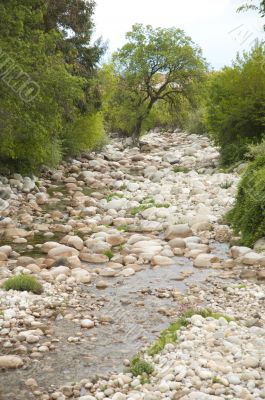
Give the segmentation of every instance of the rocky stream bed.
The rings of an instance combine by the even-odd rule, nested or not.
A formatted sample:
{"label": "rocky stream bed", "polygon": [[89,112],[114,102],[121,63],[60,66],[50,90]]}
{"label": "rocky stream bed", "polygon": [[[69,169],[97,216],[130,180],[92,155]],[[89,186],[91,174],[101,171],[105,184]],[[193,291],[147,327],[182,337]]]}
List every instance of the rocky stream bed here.
{"label": "rocky stream bed", "polygon": [[[143,138],[139,148],[128,147],[128,140],[116,138],[100,153],[84,154],[80,158],[63,163],[57,170],[46,170],[40,178],[30,178],[15,174],[12,178],[0,177],[0,286],[10,277],[21,273],[35,275],[45,288],[41,295],[0,289],[0,400],[64,400],[69,399],[92,400],[147,400],[174,399],[193,400],[244,399],[248,400],[265,398],[265,294],[264,290],[265,270],[265,241],[259,241],[254,249],[239,246],[229,227],[224,222],[224,215],[232,206],[240,176],[237,172],[225,173],[218,168],[218,151],[206,137],[176,132],[170,133],[151,132]],[[160,353],[150,356],[147,350],[163,330],[187,310],[208,308],[219,316],[203,318],[195,313],[179,331],[177,343],[168,343]],[[144,360],[155,367],[148,380],[144,381],[128,372],[129,360],[139,352]]]}

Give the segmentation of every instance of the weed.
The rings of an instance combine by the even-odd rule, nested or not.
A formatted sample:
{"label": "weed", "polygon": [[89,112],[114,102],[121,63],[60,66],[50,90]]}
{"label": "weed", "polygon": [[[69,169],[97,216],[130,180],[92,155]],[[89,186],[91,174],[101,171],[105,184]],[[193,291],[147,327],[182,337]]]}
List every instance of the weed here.
{"label": "weed", "polygon": [[221,379],[217,376],[215,376],[212,378],[212,382],[213,384],[217,383],[221,383]]}
{"label": "weed", "polygon": [[137,355],[137,356],[133,358],[130,364],[130,371],[133,375],[134,376],[142,376],[142,378],[147,377],[153,373],[154,369],[154,368],[151,364],[146,361],[141,359],[139,355]]}
{"label": "weed", "polygon": [[222,189],[226,189],[230,188],[233,184],[233,182],[226,180],[226,181],[220,184],[220,186]]}
{"label": "weed", "polygon": [[116,228],[118,229],[116,230],[126,232],[128,231],[128,225],[122,225]]}
{"label": "weed", "polygon": [[231,317],[221,314],[215,313],[208,309],[190,309],[183,313],[183,315],[177,319],[177,321],[171,324],[168,328],[161,332],[160,336],[158,340],[154,342],[148,350],[148,355],[153,356],[161,352],[167,344],[172,343],[176,343],[178,338],[176,333],[183,327],[187,327],[190,323],[189,319],[194,315],[200,315],[204,318],[210,317],[216,319],[223,317],[229,322],[233,320]]}
{"label": "weed", "polygon": [[36,294],[40,294],[44,291],[42,286],[37,280],[34,276],[32,276],[24,274],[20,274],[20,275],[15,276],[8,279],[5,282],[3,286],[5,290],[10,291],[8,290],[26,291],[31,292]]}
{"label": "weed", "polygon": [[116,198],[123,198],[124,196],[123,194],[119,193],[114,193],[112,194],[111,194],[107,196],[106,197],[107,202],[109,202]]}
{"label": "weed", "polygon": [[109,258],[110,261],[114,256],[114,253],[110,250],[108,250],[103,254]]}
{"label": "weed", "polygon": [[190,172],[190,169],[186,167],[176,166],[173,167],[173,172],[178,173],[186,173]]}

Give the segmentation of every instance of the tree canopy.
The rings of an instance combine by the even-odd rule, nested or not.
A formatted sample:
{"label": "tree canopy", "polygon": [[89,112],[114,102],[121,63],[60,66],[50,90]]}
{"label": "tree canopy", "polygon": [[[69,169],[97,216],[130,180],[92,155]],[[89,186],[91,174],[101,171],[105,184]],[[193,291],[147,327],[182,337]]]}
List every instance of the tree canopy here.
{"label": "tree canopy", "polygon": [[122,48],[115,53],[113,57],[114,67],[118,80],[117,90],[113,102],[125,106],[128,117],[128,133],[132,134],[136,141],[139,137],[143,123],[150,113],[153,107],[158,101],[177,104],[183,98],[191,98],[192,91],[196,83],[202,79],[206,70],[206,63],[202,56],[201,51],[182,30],[175,28],[164,29],[136,24],[126,36],[127,42]]}

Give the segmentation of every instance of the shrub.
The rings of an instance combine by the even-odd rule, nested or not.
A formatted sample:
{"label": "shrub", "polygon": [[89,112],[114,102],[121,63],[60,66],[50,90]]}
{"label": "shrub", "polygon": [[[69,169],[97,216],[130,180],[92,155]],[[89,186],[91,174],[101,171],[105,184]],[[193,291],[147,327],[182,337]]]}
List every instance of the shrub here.
{"label": "shrub", "polygon": [[109,259],[110,260],[114,257],[114,253],[110,250],[108,250],[103,254],[106,255]]}
{"label": "shrub", "polygon": [[247,168],[240,181],[236,198],[236,202],[232,210],[228,212],[226,218],[237,234],[241,234],[241,243],[247,246],[251,246],[259,239],[265,236],[265,155],[257,157],[255,161],[251,162]]}
{"label": "shrub", "polygon": [[265,63],[265,49],[264,44],[260,43],[255,45],[250,53],[244,53],[242,57],[238,56],[232,67],[226,67],[220,72],[213,73],[210,86],[207,116],[206,122],[209,133],[219,147],[220,145],[221,157],[221,161],[223,165],[229,165],[245,158],[249,143],[258,143],[261,141],[265,131],[265,71],[264,67]]}
{"label": "shrub", "polygon": [[63,135],[63,141],[66,153],[72,155],[76,155],[82,151],[91,150],[96,150],[102,146],[106,141],[104,125],[102,113],[98,112],[93,114],[80,116],[67,130]]}
{"label": "shrub", "polygon": [[186,173],[190,172],[190,169],[186,167],[176,166],[174,167],[173,168],[173,172],[178,173]]}
{"label": "shrub", "polygon": [[154,369],[154,368],[151,364],[144,360],[143,360],[138,356],[137,356],[133,358],[130,365],[130,371],[133,375],[134,376],[140,376],[144,374],[146,375],[150,375],[153,373]]}
{"label": "shrub", "polygon": [[32,276],[24,274],[20,274],[20,275],[15,276],[8,279],[5,282],[3,286],[5,290],[10,291],[8,290],[26,291],[31,292],[35,294],[40,294],[44,291],[42,286],[37,280],[34,276]]}

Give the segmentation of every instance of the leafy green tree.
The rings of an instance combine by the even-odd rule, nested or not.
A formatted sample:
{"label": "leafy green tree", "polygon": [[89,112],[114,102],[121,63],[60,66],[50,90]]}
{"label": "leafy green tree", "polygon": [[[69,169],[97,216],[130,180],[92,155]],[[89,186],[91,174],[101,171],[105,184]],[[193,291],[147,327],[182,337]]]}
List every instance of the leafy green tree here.
{"label": "leafy green tree", "polygon": [[[101,124],[95,124],[97,108],[87,88],[91,91],[94,86],[92,74],[89,78],[76,73],[77,53],[75,56],[76,62],[70,60],[66,63],[66,54],[60,48],[59,44],[65,40],[61,31],[63,25],[51,24],[50,29],[44,29],[47,16],[47,1],[41,0],[10,0],[0,2],[1,23],[0,28],[0,136],[1,143],[0,150],[0,160],[2,167],[7,165],[10,169],[30,172],[38,170],[43,164],[50,165],[56,165],[61,159],[64,154],[74,154],[89,147],[94,142],[97,131],[93,132],[93,141],[91,129],[86,125],[91,123],[91,127],[99,126],[99,135],[102,135]],[[87,136],[85,142],[84,135],[80,130],[81,120]],[[70,131],[75,141],[68,141]]]}
{"label": "leafy green tree", "polygon": [[240,11],[253,10],[258,11],[261,16],[261,17],[265,17],[265,0],[260,1],[250,0],[248,3],[244,4],[240,7],[239,7],[238,11]]}
{"label": "leafy green tree", "polygon": [[168,29],[156,28],[136,24],[126,36],[128,41],[113,57],[116,75],[118,76],[117,89],[113,101],[113,106],[120,122],[120,129],[133,136],[134,142],[138,140],[145,120],[149,115],[155,104],[162,102],[178,105],[185,98],[191,100],[195,83],[202,79],[206,70],[206,64],[200,50],[182,30],[173,28]]}
{"label": "leafy green tree", "polygon": [[250,53],[244,53],[242,57],[238,56],[233,66],[224,68],[221,72],[214,73],[211,79],[208,109],[207,125],[209,133],[214,139],[216,144],[220,146],[222,163],[228,165],[243,159],[246,152],[248,144],[260,142],[265,132],[265,47],[261,44],[257,44]]}

